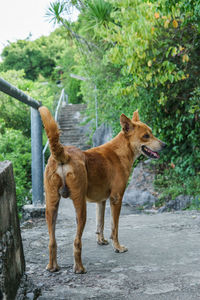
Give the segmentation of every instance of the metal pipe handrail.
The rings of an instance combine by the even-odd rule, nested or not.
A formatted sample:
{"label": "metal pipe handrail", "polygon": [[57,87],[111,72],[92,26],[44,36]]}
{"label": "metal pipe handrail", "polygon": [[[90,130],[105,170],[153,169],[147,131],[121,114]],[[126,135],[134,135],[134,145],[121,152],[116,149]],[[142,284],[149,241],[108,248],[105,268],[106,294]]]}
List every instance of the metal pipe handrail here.
{"label": "metal pipe handrail", "polygon": [[[61,92],[60,96],[56,109],[54,118],[57,123],[58,117],[58,113],[61,106],[61,103],[65,101],[67,104],[68,102],[68,98],[67,94],[65,98],[65,94],[64,87]],[[47,149],[49,144],[49,140],[48,139],[44,147],[42,152],[43,156],[43,171],[45,167],[45,153]],[[65,100],[66,97],[66,102]]]}
{"label": "metal pipe handrail", "polygon": [[55,115],[55,120],[57,123],[58,113],[58,112],[60,108],[61,103],[64,98],[64,93],[65,95],[64,87],[61,92],[61,94],[56,108]]}
{"label": "metal pipe handrail", "polygon": [[29,96],[25,94],[25,93],[2,78],[0,78],[0,91],[20,101],[27,105],[31,107],[31,149],[32,159],[31,163],[32,185],[32,200],[33,206],[44,205],[43,184],[43,174],[42,151],[42,124],[40,116],[38,109],[42,104],[41,102],[37,101]]}
{"label": "metal pipe handrail", "polygon": [[41,102],[38,101],[34,99],[28,95],[27,95],[22,91],[20,90],[16,87],[12,85],[2,78],[0,76],[0,91],[1,91],[9,95],[26,104],[36,109],[37,109],[42,105]]}
{"label": "metal pipe handrail", "polygon": [[[42,103],[25,94],[25,93],[2,78],[0,78],[0,91],[22,102],[31,107],[31,142],[32,162],[31,166],[32,180],[32,197],[33,205],[35,206],[44,204],[43,193],[43,182],[44,160],[44,155],[46,150],[48,146],[48,141],[42,151],[42,124],[40,116],[38,109],[42,104]],[[64,89],[62,89],[61,93],[56,110],[55,118],[57,122],[58,115],[62,100],[66,102],[68,101],[67,96],[65,97]]]}

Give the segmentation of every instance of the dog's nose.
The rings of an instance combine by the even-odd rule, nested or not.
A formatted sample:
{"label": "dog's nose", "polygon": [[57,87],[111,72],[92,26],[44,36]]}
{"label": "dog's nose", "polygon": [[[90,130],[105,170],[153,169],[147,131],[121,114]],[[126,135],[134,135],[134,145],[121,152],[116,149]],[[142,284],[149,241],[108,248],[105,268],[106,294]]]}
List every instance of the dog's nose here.
{"label": "dog's nose", "polygon": [[167,147],[167,144],[163,142],[162,145],[162,147],[163,149]]}

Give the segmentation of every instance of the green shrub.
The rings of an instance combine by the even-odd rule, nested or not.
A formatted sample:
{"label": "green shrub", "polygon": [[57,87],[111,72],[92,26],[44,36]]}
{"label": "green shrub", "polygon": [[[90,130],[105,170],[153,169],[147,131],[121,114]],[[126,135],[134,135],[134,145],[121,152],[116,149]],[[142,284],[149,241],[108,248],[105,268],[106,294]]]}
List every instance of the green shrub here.
{"label": "green shrub", "polygon": [[31,140],[23,135],[19,130],[9,129],[5,129],[4,135],[0,133],[0,161],[8,160],[12,162],[14,171],[14,176],[16,185],[17,203],[19,208],[20,208],[31,199],[30,188],[31,190]]}
{"label": "green shrub", "polygon": [[[179,194],[199,195],[200,157],[199,145],[200,135],[200,81],[199,76],[200,62],[199,58],[200,40],[199,22],[200,18],[199,9],[199,2],[182,0],[176,1],[151,1],[141,0],[137,1],[117,0],[108,0],[113,5],[112,18],[106,25],[93,26],[95,40],[102,52],[92,49],[89,60],[86,54],[84,59],[78,56],[78,60],[82,74],[90,78],[96,84],[98,93],[99,117],[100,122],[107,121],[112,125],[115,134],[120,130],[119,117],[122,112],[131,117],[134,110],[138,108],[142,121],[151,126],[155,135],[167,143],[168,148],[157,163],[157,167],[160,172],[155,184],[163,191],[165,199],[175,197]],[[88,103],[90,115],[94,116],[94,95],[91,83],[85,82],[80,85],[84,100]],[[176,167],[172,171],[169,167],[170,163]],[[82,12],[81,22],[84,22],[84,12]],[[163,168],[167,171],[162,172]]]}
{"label": "green shrub", "polygon": [[[16,184],[17,202],[20,209],[26,203],[30,201],[32,197],[30,193],[31,187],[31,146],[30,129],[31,125],[30,114],[30,107],[1,92],[0,97],[0,160],[10,160],[13,164],[15,180]],[[43,83],[45,79],[39,75],[38,81],[33,82],[30,80],[24,78],[24,71],[9,70],[9,71],[0,73],[0,76],[32,97],[37,100],[40,101],[51,109],[53,105],[54,98],[59,96],[59,90],[54,83]],[[47,139],[44,133],[44,144]]]}

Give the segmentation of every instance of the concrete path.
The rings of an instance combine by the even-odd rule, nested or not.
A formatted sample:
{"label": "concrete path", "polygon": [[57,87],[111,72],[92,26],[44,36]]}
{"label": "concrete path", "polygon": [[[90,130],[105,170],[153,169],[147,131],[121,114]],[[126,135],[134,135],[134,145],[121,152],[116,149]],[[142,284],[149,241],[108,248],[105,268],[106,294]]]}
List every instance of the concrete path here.
{"label": "concrete path", "polygon": [[[161,214],[133,214],[124,206],[121,214],[119,235],[121,243],[128,247],[129,251],[122,254],[114,253],[111,244],[104,246],[97,246],[95,232],[95,204],[88,204],[88,214],[87,223],[83,237],[83,262],[87,270],[87,274],[76,275],[72,272],[73,260],[73,240],[76,227],[74,209],[70,199],[62,199],[60,207],[56,233],[58,246],[58,262],[61,268],[59,272],[52,274],[45,270],[48,259],[48,237],[47,228],[44,220],[40,220],[22,229],[23,242],[28,275],[42,290],[42,295],[37,299],[44,300],[54,299],[63,300],[72,299],[77,300],[94,299],[123,300],[121,299],[133,300],[145,299],[152,300],[158,299],[181,300],[200,299],[200,214],[193,212],[167,213]],[[109,207],[106,208],[105,238],[110,236],[110,224]]]}

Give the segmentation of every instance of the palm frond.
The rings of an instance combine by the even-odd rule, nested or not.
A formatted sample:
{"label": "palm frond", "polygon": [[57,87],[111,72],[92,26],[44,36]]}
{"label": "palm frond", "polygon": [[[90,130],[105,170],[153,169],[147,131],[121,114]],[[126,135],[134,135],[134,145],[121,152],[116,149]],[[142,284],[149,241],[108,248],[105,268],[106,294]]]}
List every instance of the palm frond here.
{"label": "palm frond", "polygon": [[[92,47],[98,48],[95,44],[91,43],[81,36],[74,31],[72,26],[71,25],[70,21],[64,18],[64,13],[65,15],[69,14],[68,10],[70,3],[70,1],[66,0],[57,0],[54,2],[50,3],[50,5],[47,11],[45,16],[48,20],[49,22],[53,22],[54,24],[58,23],[63,25],[67,30],[69,35],[77,41],[82,44],[86,45],[90,52]],[[81,0],[77,1],[80,2],[80,1]]]}
{"label": "palm frond", "polygon": [[97,26],[105,25],[109,23],[109,21],[112,21],[111,17],[111,13],[113,9],[112,5],[104,0],[91,0],[89,1],[88,1],[86,6],[83,12],[83,18],[85,22],[84,23],[84,28],[82,28],[86,31],[88,31]]}
{"label": "palm frond", "polygon": [[55,24],[60,22],[62,18],[62,15],[66,9],[66,3],[65,1],[61,1],[57,0],[57,1],[50,3],[50,5],[45,15],[45,17],[50,21],[48,22],[53,22]]}

